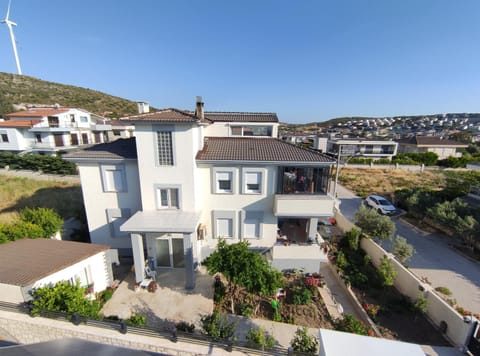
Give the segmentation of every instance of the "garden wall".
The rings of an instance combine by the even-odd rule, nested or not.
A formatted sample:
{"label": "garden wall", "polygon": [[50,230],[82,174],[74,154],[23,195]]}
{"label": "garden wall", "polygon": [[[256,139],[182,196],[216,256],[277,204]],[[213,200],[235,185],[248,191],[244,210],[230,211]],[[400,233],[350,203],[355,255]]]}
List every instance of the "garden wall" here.
{"label": "garden wall", "polygon": [[18,342],[24,344],[35,343],[58,339],[71,338],[75,338],[139,350],[146,350],[169,355],[205,355],[211,353],[221,355],[226,354],[233,355],[237,352],[229,353],[212,345],[208,346],[194,344],[190,344],[183,342],[174,343],[166,339],[157,338],[128,333],[123,335],[117,330],[111,330],[83,325],[76,326],[68,322],[49,319],[38,317],[33,318],[27,315],[4,311],[0,311],[0,330],[4,330]]}
{"label": "garden wall", "polygon": [[361,248],[370,256],[374,265],[378,267],[380,263],[380,259],[386,256],[393,262],[394,269],[398,274],[395,280],[394,286],[400,292],[413,300],[417,300],[418,294],[421,290],[425,291],[424,295],[428,302],[426,314],[434,324],[440,329],[444,328],[444,323],[446,323],[446,330],[445,335],[455,346],[463,346],[466,342],[473,323],[467,324],[461,315],[432,290],[431,286],[422,282],[389,253],[371,239],[363,238],[360,243]]}
{"label": "garden wall", "polygon": [[21,170],[10,170],[6,168],[0,168],[0,175],[28,178],[31,179],[47,181],[66,181],[72,183],[76,183],[80,184],[80,177],[77,175],[65,175],[45,174],[37,171]]}
{"label": "garden wall", "polygon": [[351,230],[351,229],[356,226],[346,218],[339,210],[335,209],[334,214],[334,215],[338,228],[344,232]]}

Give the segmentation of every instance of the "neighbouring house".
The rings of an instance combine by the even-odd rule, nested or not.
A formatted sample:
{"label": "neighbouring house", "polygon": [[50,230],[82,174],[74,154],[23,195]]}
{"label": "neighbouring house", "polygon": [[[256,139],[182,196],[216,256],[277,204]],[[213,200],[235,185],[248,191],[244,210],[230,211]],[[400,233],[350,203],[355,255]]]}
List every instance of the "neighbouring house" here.
{"label": "neighbouring house", "polygon": [[427,136],[416,136],[411,138],[398,140],[399,148],[398,152],[403,153],[420,152],[418,153],[432,152],[437,154],[439,159],[445,159],[451,156],[454,157],[461,157],[462,153],[457,151],[458,148],[467,148],[468,145],[453,140],[443,139],[439,137]]}
{"label": "neighbouring house", "polygon": [[53,154],[60,150],[67,150],[97,143],[107,142],[109,138],[108,133],[112,131],[109,120],[81,109],[60,107],[58,108],[35,108],[4,115],[6,120],[0,122],[0,151],[6,151],[15,153],[26,152],[32,152],[46,154]]}
{"label": "neighbouring house", "polygon": [[218,238],[222,237],[231,242],[247,240],[252,248],[263,251],[284,249],[292,245],[304,246],[303,253],[297,255],[300,262],[290,267],[302,267],[301,258],[321,260],[322,255],[316,239],[318,218],[333,217],[334,199],[329,193],[331,170],[334,160],[319,152],[291,144],[278,139],[278,117],[273,113],[225,112],[205,112],[200,97],[194,111],[167,109],[120,118],[121,122],[135,124],[135,138],[121,139],[111,143],[98,145],[66,155],[67,160],[78,164],[91,240],[114,247],[123,255],[133,255],[137,282],[144,280],[146,259],[155,268],[181,268],[185,270],[185,288],[195,287],[195,267],[215,250]]}
{"label": "neighbouring house", "polygon": [[94,293],[102,291],[111,285],[113,281],[110,247],[105,245],[93,244],[47,239],[31,239],[27,238],[6,243],[0,245],[0,300],[6,302],[21,303],[32,299],[31,291],[42,286],[53,285],[60,281],[68,281],[75,284],[78,279],[81,285],[90,287]]}
{"label": "neighbouring house", "polygon": [[397,142],[385,140],[352,139],[346,139],[330,140],[329,138],[327,145],[327,152],[337,155],[340,152],[342,156],[360,156],[364,158],[380,159],[385,158],[390,160],[397,154],[398,144]]}

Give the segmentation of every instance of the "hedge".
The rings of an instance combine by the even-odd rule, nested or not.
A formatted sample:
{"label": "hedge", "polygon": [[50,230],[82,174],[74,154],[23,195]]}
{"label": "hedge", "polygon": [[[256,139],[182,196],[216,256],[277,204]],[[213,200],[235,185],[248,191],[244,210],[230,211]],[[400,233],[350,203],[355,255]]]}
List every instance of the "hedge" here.
{"label": "hedge", "polygon": [[77,169],[75,164],[64,160],[58,156],[48,156],[33,154],[27,154],[19,155],[21,154],[3,153],[0,153],[0,168],[4,168],[8,165],[10,169],[19,169],[35,171],[40,171],[47,174],[70,175],[74,175],[78,174]]}

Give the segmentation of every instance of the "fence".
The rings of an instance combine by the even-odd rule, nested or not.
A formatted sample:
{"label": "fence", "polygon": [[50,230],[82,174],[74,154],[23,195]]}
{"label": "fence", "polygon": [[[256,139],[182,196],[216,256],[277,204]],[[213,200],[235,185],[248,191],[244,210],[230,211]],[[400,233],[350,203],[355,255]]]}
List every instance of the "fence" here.
{"label": "fence", "polygon": [[[164,342],[192,344],[202,346],[206,349],[216,348],[225,350],[230,353],[235,351],[246,354],[271,355],[293,355],[292,349],[277,347],[270,349],[263,350],[249,348],[246,344],[238,341],[214,338],[201,334],[180,332],[176,330],[168,330],[161,328],[142,326],[143,327],[127,325],[124,321],[98,320],[80,316],[75,313],[68,313],[55,311],[41,310],[37,316],[58,321],[69,322],[76,326],[80,325],[99,328],[111,331],[118,331],[121,335],[130,334],[156,338]],[[0,310],[27,315],[32,315],[30,306],[27,304],[16,304],[4,302],[0,302]],[[116,339],[110,336],[97,340],[106,343],[111,343],[116,345],[123,340],[120,336]],[[68,336],[91,339],[80,333],[76,334],[69,332]],[[34,332],[34,328],[24,325],[30,332]],[[155,348],[157,351],[168,349],[168,347]],[[152,349],[151,345],[145,344],[145,349]],[[296,352],[295,355],[307,355],[309,354]],[[42,339],[37,336],[32,338],[36,340]],[[137,345],[142,342],[136,342],[136,347],[141,348]],[[34,323],[34,318],[28,322]],[[99,334],[93,330],[92,333]],[[7,322],[7,327],[11,324]],[[61,329],[62,325],[57,328]]]}
{"label": "fence", "polygon": [[367,238],[362,238],[360,244],[361,248],[370,256],[375,267],[380,266],[380,260],[385,256],[391,260],[397,275],[395,279],[394,286],[399,292],[413,300],[418,298],[419,293],[423,293],[428,302],[427,305],[426,315],[445,335],[454,345],[461,346],[465,345],[474,323],[466,323],[464,319],[460,314],[433,291],[432,287],[428,284],[424,283],[420,280],[390,254],[372,240]]}

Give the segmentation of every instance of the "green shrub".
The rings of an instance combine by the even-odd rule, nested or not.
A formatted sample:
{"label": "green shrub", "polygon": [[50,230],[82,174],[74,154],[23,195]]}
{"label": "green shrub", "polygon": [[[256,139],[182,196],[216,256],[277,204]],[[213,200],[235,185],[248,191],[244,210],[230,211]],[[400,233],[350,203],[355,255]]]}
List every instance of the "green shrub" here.
{"label": "green shrub", "polygon": [[99,293],[98,298],[103,304],[105,303],[112,298],[113,294],[113,290],[109,289],[107,289]]}
{"label": "green shrub", "polygon": [[422,292],[419,292],[416,300],[413,305],[414,305],[415,310],[419,313],[425,313],[427,309],[428,301],[424,296]]}
{"label": "green shrub", "polygon": [[214,301],[216,304],[220,304],[224,299],[226,291],[226,288],[224,284],[221,280],[220,278],[216,278],[214,284]]}
{"label": "green shrub", "polygon": [[340,331],[348,332],[361,335],[368,335],[368,328],[360,321],[356,319],[351,315],[349,314],[345,314],[342,319],[338,319],[334,322],[334,326],[335,330]]}
{"label": "green shrub", "polygon": [[10,225],[0,224],[0,241],[4,242],[9,241],[14,241],[19,239],[28,238],[34,239],[37,238],[46,238],[44,230],[39,226],[30,222],[22,221],[18,221]]}
{"label": "green shrub", "polygon": [[302,327],[297,329],[294,337],[291,341],[290,345],[294,351],[304,353],[313,354],[317,354],[318,348],[318,339],[313,336],[309,335],[306,327]]}
{"label": "green shrub", "polygon": [[350,230],[345,234],[345,238],[348,243],[350,249],[353,250],[357,250],[359,246],[359,242],[360,240],[361,234],[360,230],[356,229],[357,228],[353,228]]}
{"label": "green shrub", "polygon": [[11,169],[19,169],[37,171],[41,171],[49,174],[72,175],[78,174],[77,169],[75,164],[64,160],[60,157],[55,157],[32,154],[28,154],[20,155],[8,153],[0,153],[0,167],[4,167],[8,165]]}
{"label": "green shrub", "polygon": [[176,324],[176,329],[179,331],[189,333],[193,333],[195,329],[195,325],[192,323],[190,324],[184,321],[182,321]]}
{"label": "green shrub", "polygon": [[240,314],[241,315],[247,317],[251,317],[253,314],[254,310],[253,306],[247,303],[240,303],[237,307]]}
{"label": "green shrub", "polygon": [[49,237],[53,236],[56,232],[61,230],[64,222],[62,218],[52,209],[38,207],[40,208],[26,208],[20,212],[20,220],[34,224],[42,228],[44,232],[44,237]]}
{"label": "green shrub", "polygon": [[312,295],[312,293],[308,288],[304,287],[296,287],[292,289],[293,301],[295,305],[305,305],[311,303]]}
{"label": "green shrub", "polygon": [[395,279],[398,273],[395,271],[393,261],[392,261],[386,256],[384,256],[380,261],[380,265],[377,270],[382,286],[386,287],[389,286],[393,286],[395,281]]}
{"label": "green shrub", "polygon": [[229,322],[226,316],[217,310],[215,310],[212,314],[203,316],[201,319],[202,328],[204,333],[209,336],[215,339],[227,339],[232,338],[236,330],[237,322]]}
{"label": "green shrub", "polygon": [[266,329],[253,327],[247,332],[246,338],[249,347],[257,349],[272,349],[275,345],[275,339],[264,330]]}
{"label": "green shrub", "polygon": [[144,315],[137,314],[133,314],[130,318],[125,320],[128,325],[137,326],[142,326],[146,325],[146,316]]}
{"label": "green shrub", "polygon": [[70,313],[77,312],[80,316],[84,316],[94,318],[99,318],[99,313],[101,306],[99,302],[95,301],[91,301],[85,298],[86,292],[86,288],[81,286],[78,282],[74,285],[72,285],[66,281],[62,281],[52,286],[47,286],[39,288],[33,291],[33,307],[32,314],[38,314],[43,310],[60,311]]}
{"label": "green shrub", "polygon": [[451,296],[452,294],[452,293],[447,287],[439,286],[440,287],[436,287],[435,290],[447,296]]}

